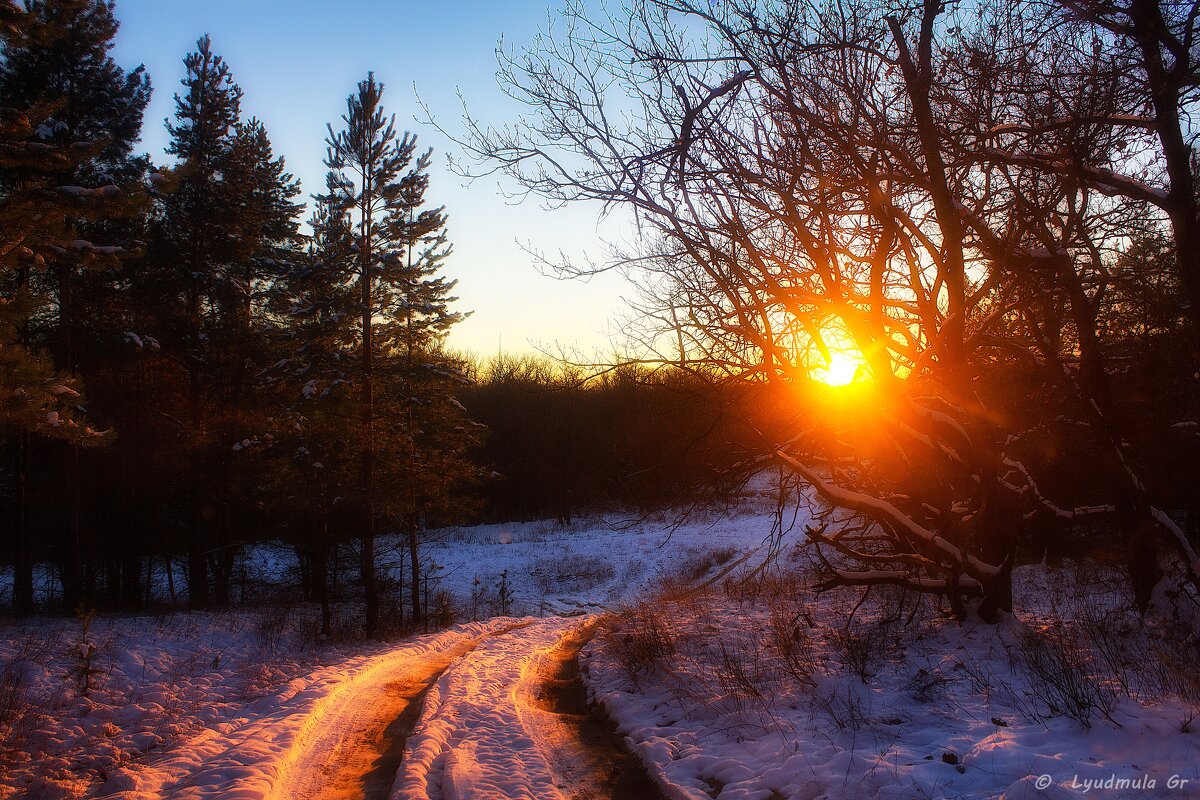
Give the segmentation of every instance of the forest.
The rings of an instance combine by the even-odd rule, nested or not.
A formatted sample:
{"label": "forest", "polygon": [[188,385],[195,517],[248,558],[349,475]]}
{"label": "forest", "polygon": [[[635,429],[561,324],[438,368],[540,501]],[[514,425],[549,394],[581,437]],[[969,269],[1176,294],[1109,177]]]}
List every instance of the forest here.
{"label": "forest", "polygon": [[[347,84],[344,110],[323,127],[321,184],[302,187],[277,143],[290,133],[246,113],[254,96],[306,87],[241,84],[217,37],[190,31],[175,75],[118,60],[122,6],[112,0],[0,0],[0,796],[126,800],[228,798],[804,800],[1135,797],[1200,783],[1200,206],[1200,3],[1169,0],[625,0],[510,0],[542,21],[514,23],[507,3],[402,4],[405,17],[455,64],[479,57],[462,43],[494,34],[494,85],[460,92],[457,118],[394,90],[415,76],[393,73],[399,43],[344,38],[324,5],[262,0],[293,36],[382,61]],[[584,259],[528,245],[525,266],[549,279],[619,278],[628,297],[603,354],[567,347],[476,353],[454,345],[472,311],[459,295],[502,260],[472,265],[454,249],[489,226],[434,199],[446,174],[521,211],[535,237],[537,213],[595,248]],[[144,153],[154,92],[174,92],[163,153]],[[147,18],[191,30],[193,20],[164,5]],[[572,228],[564,208],[595,213],[597,232]],[[225,35],[252,28],[253,8],[221,21]],[[401,4],[368,1],[382,30]],[[538,316],[495,293],[505,315]],[[622,233],[599,242],[602,221]]]}
{"label": "forest", "polygon": [[[376,530],[407,536],[411,613],[419,620],[420,539],[427,528],[624,508],[647,510],[725,497],[758,468],[773,462],[862,520],[874,543],[852,548],[812,527],[809,537],[858,569],[829,563],[831,583],[873,582],[884,565],[886,581],[1008,607],[1005,575],[1020,558],[1102,547],[1129,569],[1142,607],[1165,568],[1197,576],[1197,374],[1194,165],[1180,148],[1194,65],[1168,14],[1155,23],[1099,8],[1064,19],[1055,8],[994,9],[944,31],[934,25],[893,55],[866,46],[865,31],[774,9],[764,22],[735,4],[719,19],[689,5],[642,8],[638,32],[577,52],[547,33],[526,61],[501,63],[500,78],[554,123],[497,130],[470,118],[458,141],[485,168],[507,170],[533,193],[568,202],[589,198],[630,210],[648,230],[637,251],[616,258],[644,293],[628,338],[603,365],[503,353],[490,359],[448,349],[445,334],[470,311],[456,306],[447,210],[425,203],[432,153],[396,125],[373,73],[360,82],[327,132],[326,181],[308,204],[261,121],[241,115],[242,87],[206,36],[183,59],[165,164],[137,152],[151,77],[110,58],[119,27],[110,2],[52,0],[4,7],[2,215],[3,435],[0,471],[13,610],[145,607],[164,581],[171,600],[199,608],[230,605],[234,563],[260,539],[289,541],[303,562],[302,596],[328,604],[330,571],[355,563],[369,631],[377,625]],[[574,66],[631,89],[631,131],[596,124],[606,99]],[[691,46],[672,15],[695,16],[715,32],[703,47],[735,53],[743,68],[725,75],[726,56],[680,57]],[[624,50],[658,66],[656,84],[618,62]],[[1150,60],[1140,25],[1149,25],[1172,60]]]}
{"label": "forest", "polygon": [[[134,610],[166,601],[201,608],[234,604],[234,567],[246,547],[265,539],[291,542],[304,562],[302,597],[329,603],[329,565],[353,573],[372,628],[377,622],[373,536],[378,526],[407,535],[413,587],[420,578],[419,539],[427,525],[558,516],[625,502],[647,508],[682,498],[699,477],[702,461],[683,451],[721,416],[719,403],[703,383],[646,377],[633,368],[592,382],[545,357],[503,356],[487,361],[446,350],[445,334],[466,312],[455,305],[446,212],[424,203],[431,154],[384,109],[382,84],[369,75],[348,98],[345,116],[329,127],[326,183],[308,205],[261,122],[241,114],[242,87],[206,36],[183,59],[166,165],[135,152],[152,83],[143,68],[125,69],[109,57],[119,25],[109,2],[53,0],[21,8],[6,3],[0,77],[3,117],[0,181],[2,356],[0,360],[0,501],[3,507],[3,558],[12,565],[11,608],[16,614],[98,608]],[[414,590],[414,622],[422,612]]]}

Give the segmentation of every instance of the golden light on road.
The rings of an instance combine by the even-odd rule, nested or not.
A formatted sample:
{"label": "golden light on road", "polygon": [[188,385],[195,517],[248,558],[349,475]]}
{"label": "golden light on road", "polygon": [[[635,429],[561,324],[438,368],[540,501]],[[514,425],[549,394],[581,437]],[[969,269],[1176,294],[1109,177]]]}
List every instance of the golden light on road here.
{"label": "golden light on road", "polygon": [[855,355],[841,351],[834,350],[830,352],[829,360],[825,366],[814,368],[809,372],[811,379],[830,386],[846,386],[867,375],[867,369],[863,360]]}

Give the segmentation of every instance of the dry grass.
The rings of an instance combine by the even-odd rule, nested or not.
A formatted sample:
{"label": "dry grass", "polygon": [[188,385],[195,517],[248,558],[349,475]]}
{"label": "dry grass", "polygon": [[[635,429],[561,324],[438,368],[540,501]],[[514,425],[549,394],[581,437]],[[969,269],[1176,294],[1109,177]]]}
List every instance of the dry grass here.
{"label": "dry grass", "polygon": [[770,617],[769,640],[779,658],[782,670],[798,684],[810,687],[817,685],[814,677],[817,661],[810,635],[799,623],[800,615],[780,604],[775,604],[770,607]]}
{"label": "dry grass", "polygon": [[551,563],[541,565],[530,573],[536,587],[544,593],[583,593],[612,580],[616,574],[615,569],[610,561],[599,556],[581,555],[573,555],[569,558],[556,559]]}
{"label": "dry grass", "polygon": [[836,654],[845,668],[860,679],[864,685],[876,675],[883,662],[896,654],[900,632],[895,624],[887,621],[860,623],[849,621],[843,628],[829,630],[827,638],[832,651]]}
{"label": "dry grass", "polygon": [[606,646],[617,660],[634,686],[640,686],[640,680],[645,676],[660,671],[677,652],[677,639],[670,622],[663,613],[647,604],[639,604],[617,613],[606,627],[604,634]]}
{"label": "dry grass", "polygon": [[680,566],[678,570],[679,579],[686,583],[694,583],[707,576],[718,567],[726,565],[736,557],[740,552],[735,546],[720,546],[690,555]]}
{"label": "dry grass", "polygon": [[1089,729],[1094,718],[1101,716],[1111,720],[1111,713],[1116,703],[1116,696],[1111,687],[1093,677],[1094,657],[1085,646],[1062,625],[1051,625],[1041,629],[1027,629],[1022,633],[1017,652],[1021,665],[1036,679],[1029,684],[1034,697],[1054,716],[1064,715],[1079,722]]}

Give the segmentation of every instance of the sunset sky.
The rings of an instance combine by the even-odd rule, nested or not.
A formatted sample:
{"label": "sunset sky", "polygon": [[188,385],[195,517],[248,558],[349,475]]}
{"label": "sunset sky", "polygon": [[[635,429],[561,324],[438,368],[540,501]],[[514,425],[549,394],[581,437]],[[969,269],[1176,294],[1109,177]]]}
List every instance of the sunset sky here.
{"label": "sunset sky", "polygon": [[475,312],[451,335],[451,346],[484,354],[562,345],[605,350],[611,318],[618,312],[623,286],[616,276],[601,276],[587,283],[557,280],[540,274],[518,242],[546,253],[603,256],[602,238],[613,238],[613,222],[598,226],[596,208],[542,209],[535,199],[516,206],[506,201],[495,178],[479,180],[469,187],[446,168],[447,154],[458,150],[448,138],[421,121],[418,94],[448,131],[461,130],[460,90],[474,116],[499,124],[514,118],[521,109],[502,95],[496,80],[495,48],[500,38],[519,47],[546,25],[548,0],[457,0],[422,4],[408,0],[352,0],[334,3],[311,0],[118,0],[116,14],[122,24],[115,56],[124,67],[145,63],[156,89],[144,122],[144,148],[161,162],[167,137],[163,121],[174,112],[173,98],[183,74],[182,59],[204,32],[211,36],[214,50],[225,57],[244,92],[243,115],[259,117],[266,125],[277,153],[285,156],[290,169],[302,182],[305,199],[323,184],[326,123],[339,123],[346,97],[370,69],[386,84],[385,106],[396,114],[398,127],[418,133],[422,144],[436,150],[430,199],[446,206],[455,254],[445,271],[459,280],[460,309]]}

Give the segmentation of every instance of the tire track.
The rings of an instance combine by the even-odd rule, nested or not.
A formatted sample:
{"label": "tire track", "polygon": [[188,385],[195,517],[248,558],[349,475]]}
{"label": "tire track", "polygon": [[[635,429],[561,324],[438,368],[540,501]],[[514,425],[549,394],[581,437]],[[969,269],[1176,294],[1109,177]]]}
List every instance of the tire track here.
{"label": "tire track", "polygon": [[517,701],[522,724],[532,734],[558,785],[570,800],[664,800],[660,790],[647,775],[641,762],[629,751],[614,725],[599,708],[589,704],[579,665],[579,653],[595,634],[599,620],[593,619],[563,637],[556,646],[531,660],[532,668],[518,690]]}
{"label": "tire track", "polygon": [[422,702],[427,692],[452,665],[470,653],[487,639],[504,635],[531,624],[522,621],[464,641],[418,659],[402,659],[389,669],[381,669],[357,682],[314,724],[312,733],[295,749],[273,787],[268,800],[387,800],[393,781],[401,763],[407,738],[420,715]]}

